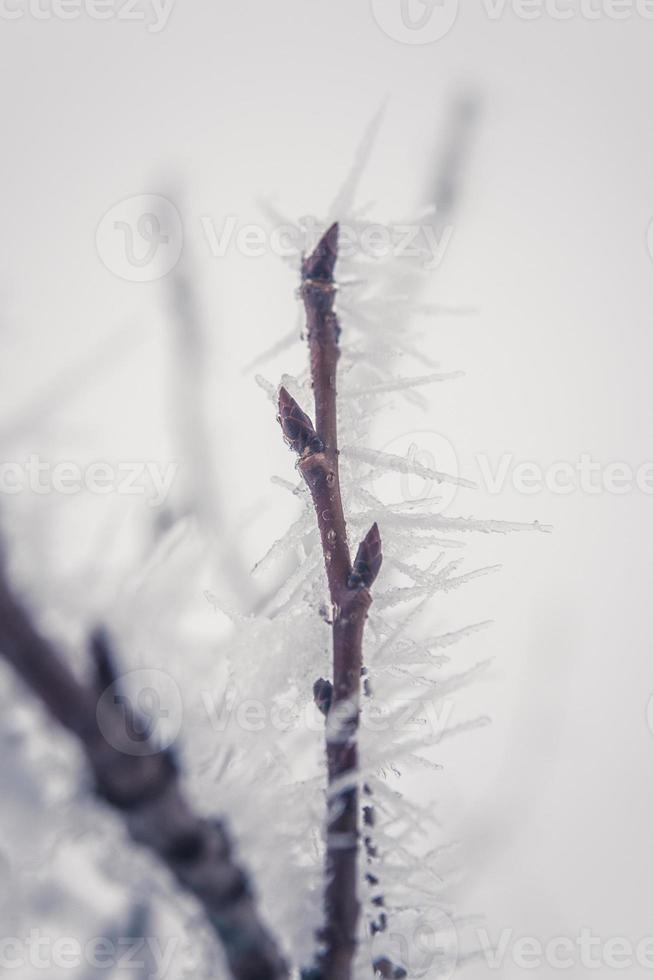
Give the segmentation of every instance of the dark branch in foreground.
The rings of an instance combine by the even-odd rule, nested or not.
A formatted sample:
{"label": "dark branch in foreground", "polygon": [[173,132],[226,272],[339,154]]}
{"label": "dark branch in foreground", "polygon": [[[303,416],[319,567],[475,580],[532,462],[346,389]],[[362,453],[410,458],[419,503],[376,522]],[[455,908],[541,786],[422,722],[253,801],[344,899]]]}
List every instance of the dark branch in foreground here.
{"label": "dark branch in foreground", "polygon": [[333,308],[336,290],[334,275],[338,246],[338,225],[330,227],[312,254],[303,261],[301,294],[305,306],[315,409],[316,426],[283,387],[279,394],[279,419],[286,440],[299,456],[299,468],[311,492],[319,528],[332,607],[333,637],[333,682],[318,679],[313,690],[317,706],[327,719],[326,740],[329,793],[328,800],[325,923],[320,939],[323,945],[316,968],[310,975],[325,980],[349,980],[356,948],[360,910],[357,891],[359,840],[359,796],[354,775],[358,768],[357,735],[363,662],[362,641],[364,626],[371,600],[370,590],[382,562],[379,530],[375,524],[361,544],[352,567],[340,488],[338,456],[336,371],[340,353],[338,343],[340,328]]}
{"label": "dark branch in foreground", "polygon": [[0,653],[61,725],[78,738],[95,778],[98,794],[122,813],[132,840],[153,850],[182,886],[196,896],[223,947],[234,980],[281,980],[288,977],[288,970],[271,936],[260,921],[247,876],[235,861],[224,825],[219,821],[209,821],[194,814],[181,791],[173,755],[159,749],[146,737],[135,738],[137,720],[122,704],[123,699],[106,695],[107,689],[116,684],[116,674],[106,635],[96,634],[90,646],[96,672],[92,685],[81,684],[48,640],[38,632],[24,608],[12,594],[4,573],[0,568]]}

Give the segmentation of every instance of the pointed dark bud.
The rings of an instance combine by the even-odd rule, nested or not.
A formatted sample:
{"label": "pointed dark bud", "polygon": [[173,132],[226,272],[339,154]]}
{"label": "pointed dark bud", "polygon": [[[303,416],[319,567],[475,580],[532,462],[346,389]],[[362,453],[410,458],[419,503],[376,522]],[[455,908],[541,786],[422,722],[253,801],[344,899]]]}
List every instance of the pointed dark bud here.
{"label": "pointed dark bud", "polygon": [[333,691],[333,686],[330,681],[320,678],[314,683],[313,690],[314,700],[316,705],[322,714],[326,717],[331,707]]}
{"label": "pointed dark bud", "polygon": [[118,676],[108,633],[104,627],[98,625],[90,636],[90,651],[94,664],[97,685],[100,691],[104,691],[115,683]]}
{"label": "pointed dark bud", "polygon": [[373,960],[373,968],[375,972],[375,976],[386,978],[386,980],[402,980],[407,976],[407,972],[403,967],[395,966],[388,957],[381,957]]}
{"label": "pointed dark bud", "polygon": [[359,546],[352,571],[348,580],[348,587],[352,589],[360,587],[370,588],[377,576],[382,563],[382,542],[376,521]]}
{"label": "pointed dark bud", "polygon": [[303,411],[285,388],[281,387],[279,391],[279,411],[278,420],[281,426],[285,441],[296,452],[300,455],[309,454],[323,451],[324,447],[316,433],[311,420]]}
{"label": "pointed dark bud", "polygon": [[338,254],[339,225],[335,222],[324,234],[311,254],[302,261],[302,280],[320,280],[333,283],[333,276]]}

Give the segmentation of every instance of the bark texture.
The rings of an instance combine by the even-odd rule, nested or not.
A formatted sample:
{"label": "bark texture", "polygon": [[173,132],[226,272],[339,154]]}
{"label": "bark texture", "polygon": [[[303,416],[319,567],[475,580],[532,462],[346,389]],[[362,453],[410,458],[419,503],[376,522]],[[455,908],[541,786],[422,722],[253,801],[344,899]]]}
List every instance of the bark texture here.
{"label": "bark texture", "polygon": [[283,387],[279,396],[279,419],[287,442],[299,455],[298,466],[311,493],[320,535],[332,608],[333,680],[318,679],[314,689],[315,701],[326,718],[326,749],[329,787],[328,792],[325,924],[320,938],[322,947],[314,970],[308,975],[326,980],[350,980],[357,945],[360,910],[358,895],[358,862],[360,849],[357,733],[359,716],[363,662],[362,643],[365,622],[371,601],[370,590],[382,562],[381,539],[376,523],[361,543],[352,566],[341,494],[338,455],[337,376],[340,328],[334,308],[336,289],[334,275],[338,246],[338,224],[331,227],[302,265],[301,294],[305,309],[315,409],[315,426]]}

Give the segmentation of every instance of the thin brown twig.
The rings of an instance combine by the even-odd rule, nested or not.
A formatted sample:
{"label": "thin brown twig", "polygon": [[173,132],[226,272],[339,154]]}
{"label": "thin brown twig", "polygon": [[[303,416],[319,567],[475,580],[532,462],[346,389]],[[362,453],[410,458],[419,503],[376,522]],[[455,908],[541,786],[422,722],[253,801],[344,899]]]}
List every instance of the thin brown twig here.
{"label": "thin brown twig", "polygon": [[279,419],[286,440],[299,456],[299,468],[310,490],[319,528],[332,607],[333,683],[320,679],[314,689],[316,702],[326,717],[326,745],[329,788],[328,805],[325,906],[325,922],[316,974],[324,980],[349,980],[357,944],[360,908],[358,899],[359,793],[352,776],[358,769],[357,735],[363,662],[362,637],[371,598],[370,589],[381,565],[381,539],[375,523],[361,544],[352,566],[340,487],[337,429],[337,394],[336,383],[340,328],[334,308],[336,289],[334,274],[338,248],[338,224],[333,224],[303,263],[301,293],[306,312],[311,372],[315,405],[315,425],[283,387],[279,395]]}
{"label": "thin brown twig", "polygon": [[149,736],[144,739],[134,717],[124,705],[124,698],[102,695],[118,682],[106,636],[97,633],[90,644],[96,672],[93,683],[84,685],[76,678],[50,642],[37,630],[27,612],[13,594],[4,573],[0,568],[0,653],[61,725],[77,737],[93,773],[99,795],[122,814],[131,839],[153,851],[181,885],[197,898],[222,944],[233,980],[284,980],[289,973],[276,944],[259,917],[248,878],[234,858],[228,834],[222,822],[196,816],[182,793],[174,757],[169,751],[158,749]]}

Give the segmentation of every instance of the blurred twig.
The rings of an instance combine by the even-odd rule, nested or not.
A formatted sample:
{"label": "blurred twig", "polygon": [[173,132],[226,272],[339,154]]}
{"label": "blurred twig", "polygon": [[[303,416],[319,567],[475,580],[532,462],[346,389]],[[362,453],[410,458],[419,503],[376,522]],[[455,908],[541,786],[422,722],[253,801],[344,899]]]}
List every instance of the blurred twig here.
{"label": "blurred twig", "polygon": [[210,356],[209,333],[201,310],[197,274],[186,248],[184,264],[169,276],[169,306],[171,327],[172,379],[172,429],[177,458],[182,462],[180,482],[176,500],[169,502],[163,523],[168,526],[187,514],[194,515],[203,531],[213,541],[222,580],[243,612],[250,612],[258,607],[261,597],[248,568],[228,514],[223,487],[216,466],[216,449],[208,424],[208,415],[205,401],[209,385]]}
{"label": "blurred twig", "polygon": [[118,682],[106,635],[97,633],[90,644],[96,675],[90,684],[82,684],[73,674],[52,644],[36,629],[29,615],[13,594],[4,571],[0,569],[0,653],[61,725],[76,736],[94,775],[99,795],[122,814],[133,841],[152,850],[183,887],[196,896],[222,944],[233,977],[237,980],[275,980],[289,976],[275,942],[259,918],[247,875],[233,857],[230,839],[222,822],[205,820],[194,813],[182,793],[174,757],[169,751],[157,749],[149,737],[139,738],[138,753],[134,750],[137,719],[124,704],[118,708],[116,697],[99,701],[104,690]]}
{"label": "blurred twig", "polygon": [[76,397],[100,374],[115,363],[119,364],[125,354],[131,351],[140,338],[134,332],[133,327],[129,326],[121,329],[104,340],[78,361],[62,370],[50,381],[22,408],[0,428],[0,444],[4,449],[26,435],[33,435],[34,430],[45,420],[50,421],[53,412],[59,412],[66,403]]}
{"label": "blurred twig", "polygon": [[440,149],[436,156],[432,171],[433,175],[425,194],[426,203],[435,206],[434,224],[441,229],[450,220],[461,200],[463,182],[471,151],[471,145],[480,111],[480,101],[473,93],[465,93],[453,98],[449,110]]}

